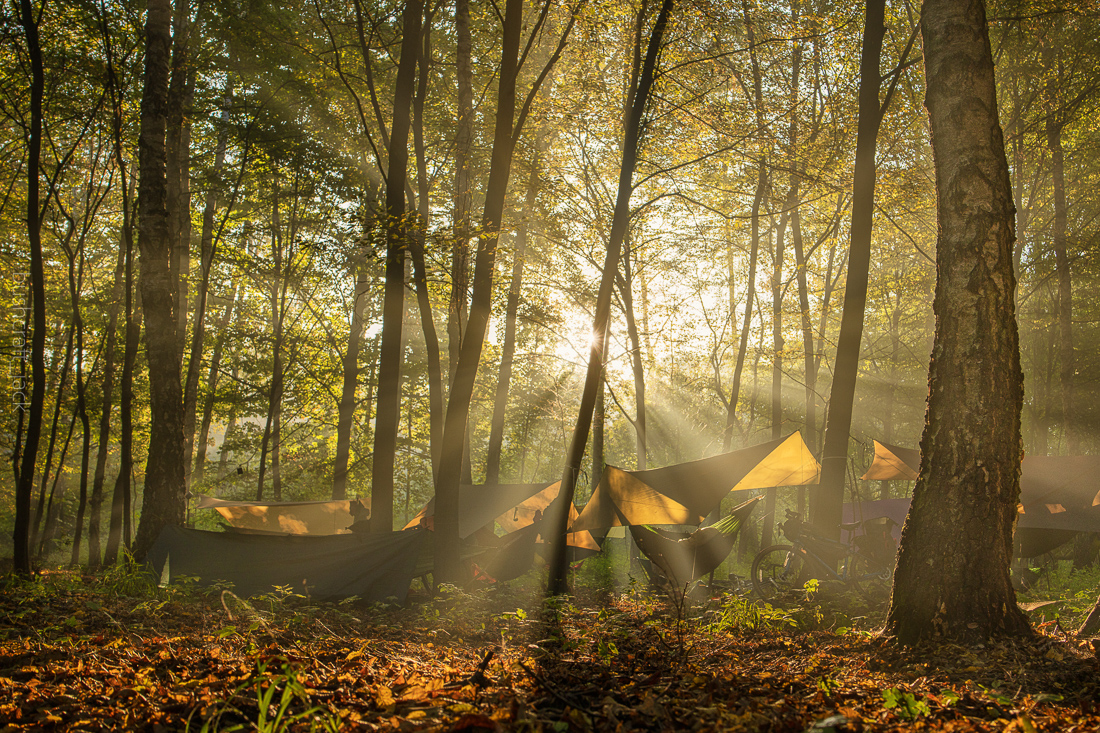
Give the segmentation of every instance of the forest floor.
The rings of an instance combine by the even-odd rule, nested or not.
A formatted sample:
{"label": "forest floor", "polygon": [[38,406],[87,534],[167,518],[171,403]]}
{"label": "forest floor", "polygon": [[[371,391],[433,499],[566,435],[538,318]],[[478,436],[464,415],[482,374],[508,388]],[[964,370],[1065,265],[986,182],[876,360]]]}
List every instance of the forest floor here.
{"label": "forest floor", "polygon": [[942,644],[907,651],[876,635],[883,608],[862,609],[818,598],[787,611],[758,606],[735,594],[678,606],[642,592],[579,596],[546,605],[535,591],[503,588],[414,599],[403,607],[312,604],[291,595],[244,603],[229,592],[150,588],[123,572],[92,578],[56,571],[31,581],[3,580],[0,596],[0,731],[33,730],[401,730],[519,730],[523,731],[654,730],[880,731],[911,730],[986,731],[1094,731],[1100,729],[1100,665],[1092,645],[1063,633],[1057,623],[1039,624],[1035,638],[967,647]]}

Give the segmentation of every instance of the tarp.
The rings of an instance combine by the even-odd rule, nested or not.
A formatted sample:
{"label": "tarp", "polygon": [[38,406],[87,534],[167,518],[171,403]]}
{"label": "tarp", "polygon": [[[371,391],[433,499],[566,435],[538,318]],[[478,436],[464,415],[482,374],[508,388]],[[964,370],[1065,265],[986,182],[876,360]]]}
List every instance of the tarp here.
{"label": "tarp", "polygon": [[916,480],[919,471],[920,459],[920,454],[918,450],[899,447],[873,440],[875,451],[875,458],[865,474],[861,478],[865,480]]}
{"label": "tarp", "polygon": [[[493,521],[497,516],[509,511],[526,500],[553,485],[549,483],[527,483],[523,484],[495,484],[463,485],[459,486],[459,535],[464,539],[471,536],[478,530]],[[434,497],[405,525],[406,529],[419,526],[423,520],[434,516]]]}
{"label": "tarp", "polygon": [[354,522],[365,520],[370,516],[369,499],[326,501],[267,502],[229,501],[201,495],[197,508],[216,510],[230,526],[238,530],[297,535],[330,535],[347,533]]}
{"label": "tarp", "polygon": [[[1091,517],[1091,508],[1100,507],[1100,456],[1025,456],[1021,464],[1021,501],[1024,517],[1035,512],[1034,523],[1021,521],[1021,526],[1054,529],[1077,529],[1081,531],[1100,531],[1100,525],[1084,530],[1077,519],[1057,516],[1063,514]],[[862,478],[881,480],[915,480],[919,471],[920,457],[919,451],[874,441],[875,458],[871,466]]]}
{"label": "tarp", "polygon": [[641,471],[626,471],[613,466],[607,466],[595,493],[571,527],[573,531],[642,524],[699,524],[722,500],[730,491],[817,483],[820,467],[798,432],[785,438],[713,457],[666,467]]}
{"label": "tarp", "polygon": [[199,578],[202,584],[231,583],[233,592],[244,597],[272,592],[276,586],[288,587],[295,592],[322,600],[357,596],[366,601],[405,600],[426,533],[422,531],[395,532],[382,534],[353,534],[322,536],[289,536],[212,532],[169,526],[163,530],[148,555],[148,561],[159,578],[167,564],[171,581],[184,576]]}
{"label": "tarp", "polygon": [[[550,503],[557,498],[560,488],[560,481],[550,483],[461,485],[459,491],[459,527],[460,537],[465,539],[495,520],[509,534],[532,524],[537,512],[545,512]],[[568,534],[568,546],[599,552],[600,547],[589,532]],[[434,497],[406,525],[406,529],[416,527],[427,519],[426,525],[431,529],[434,515]],[[570,511],[570,521],[579,514],[573,505]]]}
{"label": "tarp", "polygon": [[[547,509],[560,493],[560,481],[557,481],[511,509],[496,517],[496,522],[509,534],[531,525],[539,512],[545,515]],[[589,531],[578,531],[567,534],[567,546],[599,553],[600,546]],[[569,524],[573,523],[579,515],[576,505],[571,504],[569,511]],[[539,543],[545,545],[546,539],[540,536]]]}
{"label": "tarp", "polygon": [[664,574],[673,588],[681,589],[687,584],[711,572],[721,564],[731,551],[741,528],[761,498],[755,497],[734,508],[729,515],[713,525],[701,527],[682,538],[675,538],[646,525],[630,527],[632,535],[637,543],[640,551]]}
{"label": "tarp", "polygon": [[[1050,551],[1070,540],[1078,532],[1100,532],[1100,507],[1079,507],[1073,510],[1053,511],[1044,503],[1040,502],[1019,515],[1015,537],[1019,556],[1034,557]],[[893,530],[894,539],[900,539],[901,528],[905,521],[911,501],[908,497],[864,502],[844,505],[843,522],[848,523],[882,517],[889,517],[897,523]]]}

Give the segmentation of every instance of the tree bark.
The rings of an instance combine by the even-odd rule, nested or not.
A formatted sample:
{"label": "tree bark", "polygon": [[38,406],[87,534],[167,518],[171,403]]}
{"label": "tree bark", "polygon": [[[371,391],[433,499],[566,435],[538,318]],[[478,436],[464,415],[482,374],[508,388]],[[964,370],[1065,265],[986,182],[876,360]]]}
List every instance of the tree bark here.
{"label": "tree bark", "polygon": [[936,327],[930,371],[927,419],[921,444],[922,464],[901,541],[886,631],[906,645],[930,638],[968,640],[1031,634],[1028,621],[1017,605],[1009,574],[1019,493],[1019,470],[1022,451],[1020,424],[1023,390],[1014,302],[1015,280],[1013,271],[1014,209],[1002,134],[998,119],[994,75],[984,3],[955,0],[927,0],[921,18],[938,208],[937,282],[934,300]]}
{"label": "tree bark", "polygon": [[493,407],[486,463],[486,483],[491,485],[499,483],[500,468],[506,412],[516,343],[517,320],[530,221],[535,214],[535,202],[539,186],[539,168],[542,156],[536,155],[529,176],[524,207],[524,214],[516,233],[512,269],[505,314],[505,332],[498,379]]}
{"label": "tree bark", "polygon": [[213,418],[213,409],[216,401],[222,357],[227,336],[227,332],[237,300],[238,286],[235,282],[217,329],[217,334],[206,381],[204,402],[198,437],[196,442],[195,459],[192,481],[200,484],[204,478],[210,430]]}
{"label": "tree bark", "polygon": [[553,541],[547,592],[560,595],[568,590],[566,557],[569,508],[572,504],[578,474],[591,425],[593,410],[602,375],[612,292],[622,246],[629,226],[630,200],[633,188],[633,175],[639,151],[640,133],[645,109],[649,99],[666,26],[674,4],[673,0],[663,0],[652,31],[625,126],[621,168],[616,201],[595,311],[592,342],[578,417],[563,472],[559,496],[548,515]]}
{"label": "tree bark", "polygon": [[150,389],[150,448],[146,466],[143,506],[134,547],[135,557],[141,562],[164,526],[183,524],[185,511],[182,388],[180,370],[180,356],[174,307],[178,286],[171,278],[171,243],[167,204],[165,148],[166,113],[171,41],[171,7],[168,0],[147,0],[145,79],[141,110],[139,152],[141,176],[139,186],[139,247],[141,255],[140,287],[146,324],[145,337]]}
{"label": "tree bark", "polygon": [[372,471],[372,505],[371,532],[390,533],[393,528],[394,488],[394,471],[400,416],[400,382],[405,250],[407,246],[407,228],[405,220],[405,188],[408,160],[408,138],[411,126],[410,111],[413,94],[423,8],[422,0],[406,0],[402,22],[402,40],[396,80],[386,188],[386,215],[387,251],[386,255],[382,339],[379,361],[379,380]]}
{"label": "tree bark", "polygon": [[453,202],[453,244],[451,266],[451,288],[446,326],[448,338],[449,381],[453,382],[460,347],[467,319],[469,242],[471,235],[472,190],[471,161],[473,150],[474,119],[472,77],[472,43],[469,0],[455,0],[457,114],[455,138],[455,172]]}
{"label": "tree bark", "polygon": [[30,354],[32,369],[30,402],[25,403],[25,382],[21,377],[12,401],[21,413],[26,412],[28,420],[15,497],[15,519],[13,533],[13,568],[20,574],[31,575],[29,536],[33,490],[45,398],[45,284],[40,213],[40,183],[39,179],[42,132],[44,81],[43,59],[39,41],[39,29],[31,0],[20,0],[20,22],[24,32],[31,69],[27,177],[27,228],[30,247],[30,278],[33,324]]}
{"label": "tree bark", "polygon": [[820,486],[811,498],[811,519],[825,535],[839,541],[848,446],[865,313],[873,222],[876,169],[875,160],[877,137],[882,117],[879,95],[881,81],[880,60],[884,34],[885,0],[867,0],[860,73],[859,105],[850,242],[844,300],[821,464]]}
{"label": "tree bark", "polygon": [[[217,181],[223,172],[228,138],[228,126],[219,131],[216,142],[212,181],[205,197],[200,238],[200,275],[195,300],[191,340],[184,387],[184,426],[186,469],[186,480],[189,489],[191,484],[198,396],[198,387],[206,336],[206,323],[211,272],[217,252],[220,231],[215,233],[215,214],[218,206]],[[228,81],[223,94],[222,123],[228,123],[228,109],[232,86]],[[186,338],[186,322],[180,338]],[[181,298],[186,294],[184,285],[181,289]]]}
{"label": "tree bark", "polygon": [[1056,266],[1057,290],[1057,314],[1059,345],[1059,379],[1061,391],[1062,417],[1066,454],[1077,455],[1080,451],[1080,439],[1076,416],[1077,411],[1075,383],[1076,370],[1073,339],[1072,310],[1072,279],[1067,247],[1067,203],[1066,199],[1064,150],[1062,136],[1064,123],[1060,118],[1060,110],[1056,109],[1057,90],[1062,80],[1058,78],[1050,81],[1051,108],[1048,112],[1046,123],[1047,146],[1051,154],[1051,170],[1054,208],[1053,239]]}

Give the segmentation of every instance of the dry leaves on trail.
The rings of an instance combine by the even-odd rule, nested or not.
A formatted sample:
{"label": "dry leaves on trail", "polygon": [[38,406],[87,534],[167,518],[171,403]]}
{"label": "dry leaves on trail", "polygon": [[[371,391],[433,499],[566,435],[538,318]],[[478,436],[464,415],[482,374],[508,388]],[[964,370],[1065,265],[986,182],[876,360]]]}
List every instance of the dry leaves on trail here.
{"label": "dry leaves on trail", "polygon": [[194,594],[132,600],[98,592],[94,586],[41,587],[17,587],[0,599],[4,630],[0,648],[0,730],[168,730],[245,727],[280,714],[285,730],[304,730],[321,723],[348,730],[673,730],[881,731],[930,729],[952,731],[1100,730],[1100,667],[1090,647],[1041,635],[1034,642],[967,647],[943,645],[908,651],[865,633],[804,632],[739,616],[712,603],[679,620],[659,600],[625,596],[590,604],[541,607],[539,599],[503,591],[485,597],[456,596],[397,609],[277,606],[256,615],[260,620],[230,622],[218,600]]}

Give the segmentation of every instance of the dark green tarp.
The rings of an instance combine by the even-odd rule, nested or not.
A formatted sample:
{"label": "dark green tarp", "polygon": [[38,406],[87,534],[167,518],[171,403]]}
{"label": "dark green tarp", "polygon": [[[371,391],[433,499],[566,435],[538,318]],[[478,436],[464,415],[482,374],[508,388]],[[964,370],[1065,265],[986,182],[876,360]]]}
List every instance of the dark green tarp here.
{"label": "dark green tarp", "polygon": [[231,583],[234,592],[243,597],[269,593],[277,586],[289,587],[293,591],[319,600],[336,599],[357,596],[366,601],[405,600],[426,533],[420,530],[375,534],[355,534],[320,536],[288,536],[211,532],[171,526],[164,529],[148,555],[148,561],[157,576],[161,578],[167,561],[171,580],[186,576],[198,578],[203,585],[221,582]]}

